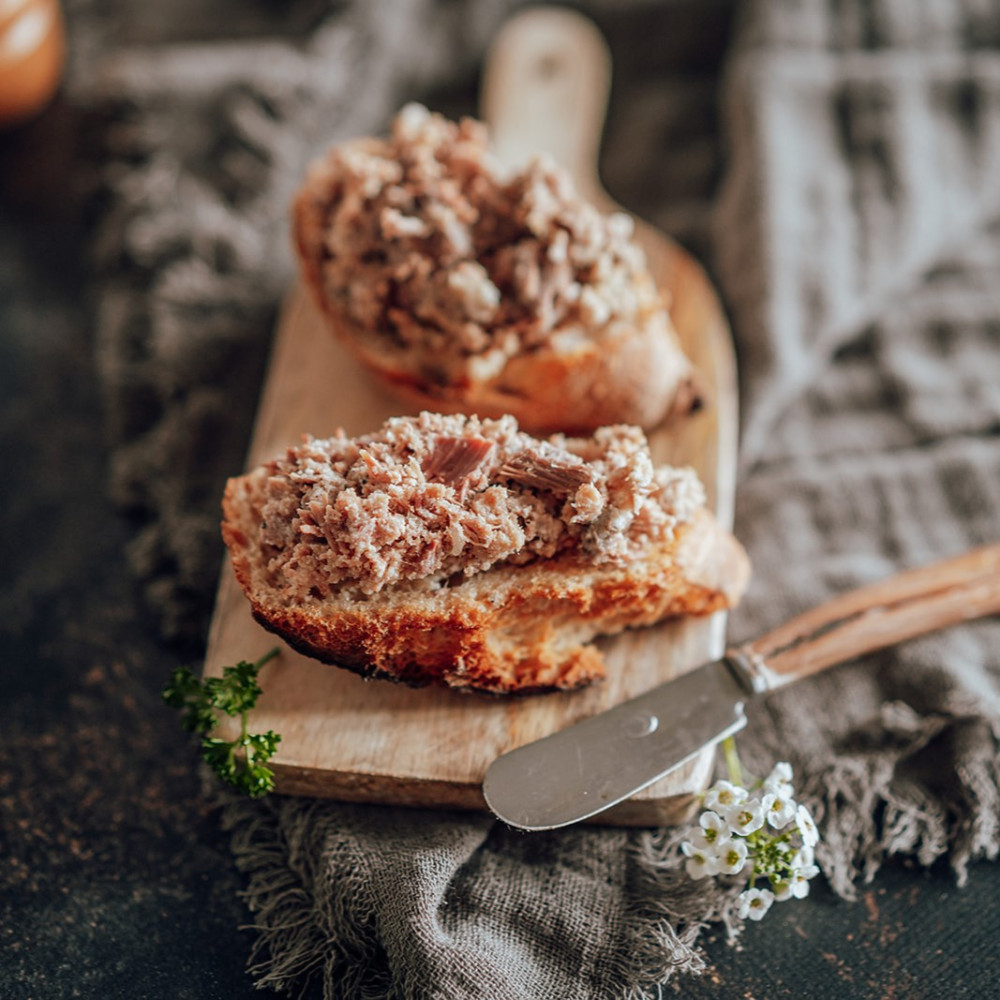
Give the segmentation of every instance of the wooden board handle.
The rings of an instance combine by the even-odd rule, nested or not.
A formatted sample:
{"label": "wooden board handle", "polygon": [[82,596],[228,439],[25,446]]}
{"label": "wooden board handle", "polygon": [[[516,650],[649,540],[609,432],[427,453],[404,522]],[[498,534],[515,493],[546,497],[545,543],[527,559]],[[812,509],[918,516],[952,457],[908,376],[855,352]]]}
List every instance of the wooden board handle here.
{"label": "wooden board handle", "polygon": [[884,581],[855,589],[795,618],[766,635],[729,651],[736,661],[749,669],[764,688],[774,689],[854,657],[904,641],[930,631],[1000,611],[1000,544],[977,549],[954,558],[894,576]]}
{"label": "wooden board handle", "polygon": [[602,196],[596,167],[610,84],[611,62],[607,47],[597,28],[588,19],[565,8],[531,9],[508,21],[491,49],[484,72],[480,109],[491,130],[492,145],[501,162],[513,166],[522,165],[539,153],[547,153],[570,172],[582,197],[597,201]]}

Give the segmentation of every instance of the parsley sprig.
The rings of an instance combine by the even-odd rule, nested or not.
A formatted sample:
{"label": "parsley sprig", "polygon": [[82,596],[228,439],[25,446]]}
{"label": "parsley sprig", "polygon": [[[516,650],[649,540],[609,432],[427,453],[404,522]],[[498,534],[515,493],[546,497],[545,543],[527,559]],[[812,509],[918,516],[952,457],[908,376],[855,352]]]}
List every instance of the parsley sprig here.
{"label": "parsley sprig", "polygon": [[[182,710],[182,724],[185,729],[202,735],[201,749],[204,760],[221,779],[252,797],[260,797],[274,789],[274,774],[265,764],[274,754],[281,737],[272,730],[259,734],[248,732],[248,715],[262,692],[258,680],[259,670],[279,653],[276,647],[255,662],[243,661],[224,668],[221,676],[200,679],[187,667],[175,668],[162,694],[166,705]],[[235,740],[226,740],[210,734],[220,720],[220,714],[240,718],[240,734]]]}

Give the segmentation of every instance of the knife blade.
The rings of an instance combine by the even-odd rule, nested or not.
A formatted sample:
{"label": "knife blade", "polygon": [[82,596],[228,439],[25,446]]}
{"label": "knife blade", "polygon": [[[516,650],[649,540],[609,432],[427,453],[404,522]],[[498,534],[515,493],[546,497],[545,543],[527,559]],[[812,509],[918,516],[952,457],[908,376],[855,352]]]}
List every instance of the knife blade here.
{"label": "knife blade", "polygon": [[850,591],[796,618],[756,640],[728,650],[726,655],[619,705],[498,757],[485,772],[482,791],[490,810],[510,825],[528,831],[550,830],[593,817],[652,784],[700,752],[739,731],[746,723],[747,701],[846,660],[949,625],[1000,611],[1000,544],[996,544]]}
{"label": "knife blade", "polygon": [[500,756],[487,770],[482,791],[491,810],[513,826],[528,830],[552,829],[590,817],[626,799],[699,753],[703,748],[739,731],[747,723],[743,705],[749,693],[726,660],[717,660],[570,727]]}

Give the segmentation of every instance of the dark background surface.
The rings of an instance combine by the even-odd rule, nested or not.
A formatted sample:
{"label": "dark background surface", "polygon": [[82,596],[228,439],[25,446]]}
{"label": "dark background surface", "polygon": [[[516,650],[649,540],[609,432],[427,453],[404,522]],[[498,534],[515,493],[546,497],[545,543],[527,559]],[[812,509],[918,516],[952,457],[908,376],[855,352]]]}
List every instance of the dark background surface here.
{"label": "dark background surface", "polygon": [[[79,166],[90,156],[93,125],[60,99],[32,124],[0,136],[0,458],[3,464],[0,551],[0,999],[67,997],[233,998],[258,996],[245,969],[253,937],[226,841],[196,769],[194,749],[158,696],[171,667],[201,655],[198,641],[167,644],[140,602],[123,554],[134,527],[107,499],[108,447],[93,353],[95,336],[87,259],[94,200]],[[778,909],[731,947],[716,928],[706,932],[709,971],[701,979],[679,978],[663,994],[697,998],[846,997],[923,998],[1000,996],[1000,868],[982,862],[971,869],[968,886],[959,890],[949,870],[890,866],[851,903],[836,899],[817,878],[810,899]],[[124,25],[129,41],[172,37],[178,22],[158,20],[153,6]],[[300,27],[309,26],[309,4],[299,4]]]}

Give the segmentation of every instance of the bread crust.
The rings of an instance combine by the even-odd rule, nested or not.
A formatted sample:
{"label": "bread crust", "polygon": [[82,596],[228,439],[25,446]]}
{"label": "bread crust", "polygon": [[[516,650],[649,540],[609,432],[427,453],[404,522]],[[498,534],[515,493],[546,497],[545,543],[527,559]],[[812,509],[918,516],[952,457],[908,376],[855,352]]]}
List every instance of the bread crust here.
{"label": "bread crust", "polygon": [[702,615],[731,606],[741,597],[749,575],[749,564],[741,545],[703,509],[691,522],[679,525],[672,540],[655,546],[627,566],[611,563],[594,566],[574,551],[521,566],[502,565],[439,589],[408,585],[391,587],[365,601],[330,599],[288,607],[276,600],[254,555],[254,506],[249,500],[251,475],[229,481],[223,501],[223,536],[230,551],[235,576],[248,597],[255,619],[305,655],[371,677],[386,678],[416,686],[431,684],[501,694],[574,689],[604,677],[603,656],[590,642],[595,637],[681,615]]}
{"label": "bread crust", "polygon": [[588,435],[601,426],[627,422],[650,430],[667,420],[693,413],[703,404],[704,394],[695,373],[665,330],[640,336],[625,328],[599,342],[588,341],[577,344],[571,352],[544,348],[511,359],[499,375],[487,380],[469,380],[454,384],[436,384],[421,375],[402,353],[379,349],[351,319],[324,300],[318,287],[309,282],[311,297],[336,339],[374,375],[381,385],[414,410],[427,409],[443,413],[467,413],[490,419],[513,414],[521,427],[538,435],[562,432],[572,435]]}

